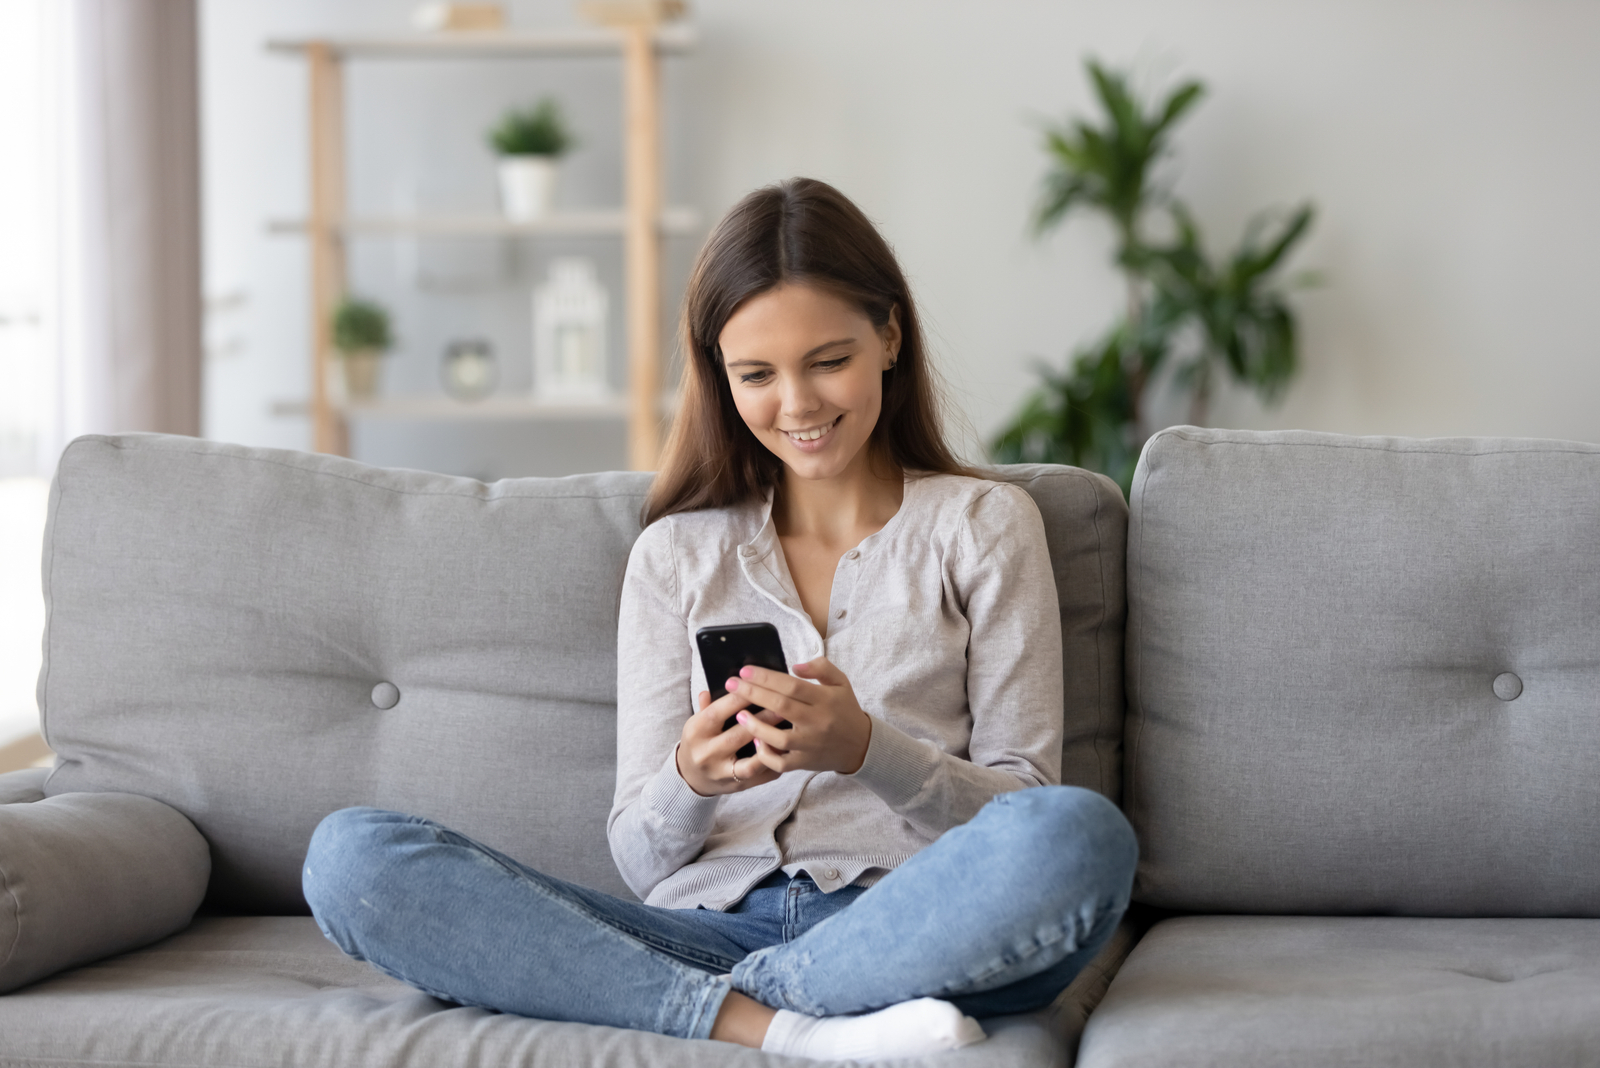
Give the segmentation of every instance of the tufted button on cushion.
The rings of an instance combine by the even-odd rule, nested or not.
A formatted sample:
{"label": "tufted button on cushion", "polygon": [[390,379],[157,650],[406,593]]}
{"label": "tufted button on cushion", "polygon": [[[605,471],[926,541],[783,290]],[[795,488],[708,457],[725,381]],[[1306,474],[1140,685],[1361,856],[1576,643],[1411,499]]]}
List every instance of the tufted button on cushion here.
{"label": "tufted button on cushion", "polygon": [[1503,701],[1510,702],[1519,697],[1523,689],[1522,681],[1516,674],[1509,672],[1503,672],[1495,677],[1493,681],[1493,690],[1496,696]]}
{"label": "tufted button on cushion", "polygon": [[370,697],[372,704],[380,710],[387,710],[395,707],[400,698],[400,691],[393,683],[385,681],[377,684],[373,687]]}

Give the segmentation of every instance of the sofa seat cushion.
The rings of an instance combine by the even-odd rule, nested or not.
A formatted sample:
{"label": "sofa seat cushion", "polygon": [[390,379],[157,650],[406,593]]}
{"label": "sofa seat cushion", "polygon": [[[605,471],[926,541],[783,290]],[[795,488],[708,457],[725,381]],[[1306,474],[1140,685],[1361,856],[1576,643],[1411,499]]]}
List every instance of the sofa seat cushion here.
{"label": "sofa seat cushion", "polygon": [[[346,957],[324,939],[311,919],[300,917],[207,917],[155,946],[78,969],[0,998],[0,1063],[10,1068],[112,1068],[118,1066],[205,1068],[435,1068],[442,1065],[544,1066],[786,1066],[810,1068],[823,1062],[773,1057],[722,1042],[694,1042],[620,1029],[542,1021],[449,1005],[422,994]],[[1051,1013],[989,1021],[990,1041],[936,1058],[939,1068],[1064,1065],[1070,1048],[1051,1027]]]}
{"label": "sofa seat cushion", "polygon": [[1600,920],[1247,917],[1209,916],[1167,920],[1155,926],[1133,951],[1088,1024],[1080,1052],[1081,1068],[1150,1068],[1165,1066],[1399,1068],[1527,1068],[1600,1063]]}

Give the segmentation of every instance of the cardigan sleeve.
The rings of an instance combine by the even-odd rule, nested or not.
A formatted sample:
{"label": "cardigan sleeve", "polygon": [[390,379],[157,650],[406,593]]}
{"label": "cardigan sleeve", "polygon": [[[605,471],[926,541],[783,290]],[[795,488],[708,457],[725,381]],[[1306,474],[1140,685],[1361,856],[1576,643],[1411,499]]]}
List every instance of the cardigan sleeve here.
{"label": "cardigan sleeve", "polygon": [[995,795],[1028,787],[1059,784],[1063,711],[1062,645],[1057,594],[1042,520],[1032,499],[1019,487],[997,484],[970,504],[949,555],[950,583],[969,626],[966,673],[971,732],[966,758],[942,750],[874,716],[867,754],[855,777],[922,832],[935,836],[970,819]]}
{"label": "cardigan sleeve", "polygon": [[648,527],[633,546],[623,586],[618,623],[618,764],[616,789],[607,827],[612,856],[625,882],[643,899],[661,881],[698,856],[712,828],[719,799],[697,795],[678,774],[675,755],[683,724],[695,707],[687,682],[692,676],[685,617],[673,554],[671,523],[663,520]]}

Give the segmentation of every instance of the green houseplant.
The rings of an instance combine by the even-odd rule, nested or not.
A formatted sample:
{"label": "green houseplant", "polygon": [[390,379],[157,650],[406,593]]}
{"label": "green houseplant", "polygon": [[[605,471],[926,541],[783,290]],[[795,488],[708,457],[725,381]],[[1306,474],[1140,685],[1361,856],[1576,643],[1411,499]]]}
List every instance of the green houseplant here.
{"label": "green houseplant", "polygon": [[355,399],[371,398],[377,392],[382,356],[394,345],[388,312],[375,302],[347,296],[339,302],[333,313],[331,329],[333,347],[340,353],[346,396]]}
{"label": "green houseplant", "polygon": [[[1099,125],[1078,118],[1046,131],[1045,146],[1051,162],[1034,215],[1035,233],[1043,236],[1080,210],[1105,215],[1117,236],[1113,259],[1125,283],[1125,309],[1099,340],[1075,352],[1064,370],[1040,367],[1040,381],[990,446],[999,462],[1059,462],[1108,473],[1127,492],[1144,437],[1148,391],[1155,380],[1170,367],[1172,384],[1188,396],[1190,421],[1203,423],[1219,372],[1227,374],[1271,404],[1280,398],[1297,367],[1297,331],[1287,293],[1311,278],[1280,279],[1283,264],[1312,225],[1313,209],[1308,203],[1285,215],[1260,214],[1251,221],[1238,245],[1220,261],[1212,261],[1191,211],[1158,179],[1159,165],[1171,152],[1171,133],[1205,93],[1200,81],[1185,81],[1152,105],[1140,100],[1126,75],[1090,59],[1087,68],[1104,116]],[[1153,220],[1170,236],[1151,238]]]}
{"label": "green houseplant", "polygon": [[489,143],[499,156],[498,172],[503,210],[508,217],[521,220],[537,219],[549,214],[553,206],[558,160],[575,144],[558,102],[546,96],[531,108],[509,110],[488,133]]}

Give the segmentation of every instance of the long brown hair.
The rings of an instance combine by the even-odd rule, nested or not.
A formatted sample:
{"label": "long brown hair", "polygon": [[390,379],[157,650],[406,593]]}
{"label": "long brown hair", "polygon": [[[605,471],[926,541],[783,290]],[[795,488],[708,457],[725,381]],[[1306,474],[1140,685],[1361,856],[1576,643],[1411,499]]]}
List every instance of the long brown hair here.
{"label": "long brown hair", "polygon": [[884,372],[882,409],[867,446],[904,471],[969,474],[944,442],[937,395],[918,318],[907,281],[890,248],[861,210],[834,187],[815,179],[795,178],[750,192],[719,221],[698,256],[685,295],[681,332],[685,358],[680,403],[661,470],[651,487],[643,518],[646,524],[673,513],[731,505],[760,494],[780,480],[784,464],[751,433],[736,410],[718,343],[724,325],[747,300],[787,283],[802,283],[823,289],[859,308],[882,331],[897,307],[902,338],[894,367]]}

